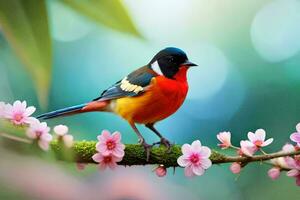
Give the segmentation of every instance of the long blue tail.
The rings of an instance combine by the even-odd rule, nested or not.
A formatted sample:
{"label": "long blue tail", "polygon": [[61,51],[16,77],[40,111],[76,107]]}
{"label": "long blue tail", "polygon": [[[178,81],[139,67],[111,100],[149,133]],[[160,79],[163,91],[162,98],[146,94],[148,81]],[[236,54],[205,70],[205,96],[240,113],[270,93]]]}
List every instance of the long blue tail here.
{"label": "long blue tail", "polygon": [[63,116],[70,115],[78,113],[82,110],[82,108],[86,106],[87,105],[86,103],[84,104],[74,106],[61,109],[47,113],[41,115],[36,118],[41,119],[49,119],[58,117]]}

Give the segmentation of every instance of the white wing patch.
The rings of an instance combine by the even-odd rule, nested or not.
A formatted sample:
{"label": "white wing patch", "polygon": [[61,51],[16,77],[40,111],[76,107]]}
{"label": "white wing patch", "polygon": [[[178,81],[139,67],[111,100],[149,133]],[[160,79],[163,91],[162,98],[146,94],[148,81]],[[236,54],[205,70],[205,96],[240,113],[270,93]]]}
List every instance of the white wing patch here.
{"label": "white wing patch", "polygon": [[138,85],[133,84],[128,81],[126,76],[121,82],[120,88],[124,91],[129,92],[133,92],[137,94],[142,91],[144,90],[144,88]]}
{"label": "white wing patch", "polygon": [[163,74],[158,63],[158,61],[155,61],[155,62],[151,64],[151,66],[152,70],[156,72],[157,74],[162,75],[163,75]]}

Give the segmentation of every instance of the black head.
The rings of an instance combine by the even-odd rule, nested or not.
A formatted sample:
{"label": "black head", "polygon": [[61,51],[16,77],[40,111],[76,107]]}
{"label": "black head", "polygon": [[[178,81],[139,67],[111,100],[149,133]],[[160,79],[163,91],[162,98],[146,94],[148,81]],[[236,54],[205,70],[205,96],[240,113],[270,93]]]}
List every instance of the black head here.
{"label": "black head", "polygon": [[162,50],[156,54],[149,64],[152,69],[158,73],[168,78],[173,78],[174,75],[179,71],[180,67],[182,67],[197,66],[197,65],[189,61],[187,56],[185,52],[180,49],[173,47],[169,47]]}

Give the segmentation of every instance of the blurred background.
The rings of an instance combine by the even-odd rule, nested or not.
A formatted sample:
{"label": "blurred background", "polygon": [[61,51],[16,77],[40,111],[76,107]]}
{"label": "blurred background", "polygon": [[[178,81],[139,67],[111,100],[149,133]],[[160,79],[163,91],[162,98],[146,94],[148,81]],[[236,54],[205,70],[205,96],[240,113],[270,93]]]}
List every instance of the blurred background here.
{"label": "blurred background", "polygon": [[[56,109],[86,102],[98,96],[103,90],[135,69],[148,63],[159,50],[169,46],[178,47],[186,51],[191,61],[196,63],[201,67],[190,69],[188,77],[190,90],[186,101],[178,112],[158,125],[158,129],[169,139],[178,144],[189,143],[198,138],[208,147],[217,148],[216,134],[221,131],[231,131],[234,143],[238,145],[239,141],[246,138],[246,133],[263,127],[267,132],[267,136],[275,138],[274,143],[266,151],[278,151],[289,138],[300,118],[300,0],[294,0],[163,0],[125,0],[121,1],[93,0],[84,2],[64,0],[33,1],[16,0],[8,1],[0,0],[0,101],[12,102],[17,99],[24,100],[37,107],[37,114]],[[170,168],[166,177],[158,178],[151,171],[152,167],[140,167],[120,168],[115,171],[98,172],[96,166],[88,166],[84,172],[78,172],[75,165],[55,162],[48,163],[15,155],[10,156],[2,149],[0,169],[0,199],[101,199],[126,200],[161,199],[271,199],[275,200],[285,198],[291,199],[299,197],[299,190],[292,179],[282,174],[280,180],[272,181],[267,177],[268,166],[248,165],[238,178],[229,172],[228,165],[214,166],[203,176],[190,179],[185,178],[181,169],[176,169],[175,176]],[[49,125],[62,124],[68,125],[76,140],[95,140],[103,129],[122,132],[123,143],[137,143],[137,138],[126,122],[114,115],[105,113],[93,113],[48,121]],[[140,128],[149,142],[157,141],[156,136],[141,126]]]}

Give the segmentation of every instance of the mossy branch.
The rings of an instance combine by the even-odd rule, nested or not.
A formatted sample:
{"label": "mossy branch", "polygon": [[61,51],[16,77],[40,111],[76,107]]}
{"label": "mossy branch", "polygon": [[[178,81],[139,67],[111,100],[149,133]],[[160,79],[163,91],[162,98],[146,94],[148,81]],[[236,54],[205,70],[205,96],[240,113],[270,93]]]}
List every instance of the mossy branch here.
{"label": "mossy branch", "polygon": [[[127,144],[125,150],[125,155],[122,161],[117,164],[129,166],[134,165],[141,165],[162,164],[166,167],[178,167],[177,158],[182,155],[181,150],[181,146],[177,145],[172,146],[170,153],[167,152],[165,147],[153,147],[150,156],[149,161],[146,160],[146,154],[143,147],[137,144]],[[300,151],[290,152],[292,153],[279,152],[263,155],[256,155],[251,157],[233,156],[228,156],[213,150],[210,158],[213,164],[218,164],[235,162],[239,162],[245,165],[251,162],[259,162],[269,160],[280,157],[299,155]],[[94,163],[92,157],[96,152],[96,141],[78,141],[74,143],[73,149],[75,154],[75,162],[86,163]],[[51,142],[51,146],[58,158],[60,158],[63,150],[61,145],[56,141]]]}

